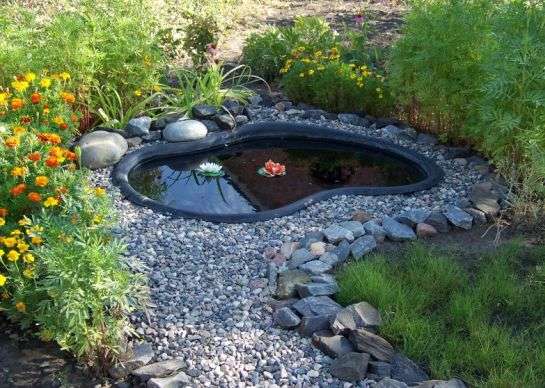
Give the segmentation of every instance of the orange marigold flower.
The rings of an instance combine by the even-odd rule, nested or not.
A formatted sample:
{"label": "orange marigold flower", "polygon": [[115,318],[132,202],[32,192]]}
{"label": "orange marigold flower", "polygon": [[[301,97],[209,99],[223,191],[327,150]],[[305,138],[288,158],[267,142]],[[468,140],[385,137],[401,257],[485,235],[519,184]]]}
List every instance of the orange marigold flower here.
{"label": "orange marigold flower", "polygon": [[34,152],[28,155],[28,159],[35,162],[40,160],[41,158],[41,154],[38,152]]}
{"label": "orange marigold flower", "polygon": [[55,146],[49,150],[49,155],[52,156],[59,157],[63,155],[63,150],[61,147]]}
{"label": "orange marigold flower", "polygon": [[21,117],[20,122],[21,125],[28,125],[32,122],[32,118],[30,116],[26,116],[26,115]]}
{"label": "orange marigold flower", "polygon": [[17,110],[22,108],[24,106],[24,102],[22,99],[18,98],[13,98],[11,102],[11,107],[13,110]]}
{"label": "orange marigold flower", "polygon": [[7,147],[12,148],[16,148],[20,143],[19,139],[16,137],[7,137],[4,142]]}
{"label": "orange marigold flower", "polygon": [[8,210],[5,208],[0,208],[0,217],[1,217],[5,218],[8,214]]}
{"label": "orange marigold flower", "polygon": [[26,184],[22,183],[20,183],[12,188],[10,191],[11,195],[15,197],[23,193],[26,189]]}
{"label": "orange marigold flower", "polygon": [[66,130],[68,127],[69,126],[65,123],[63,123],[59,125],[59,128],[62,130]]}
{"label": "orange marigold flower", "polygon": [[27,312],[26,311],[26,307],[25,303],[21,302],[17,302],[15,306],[17,311],[23,313]]}
{"label": "orange marigold flower", "polygon": [[72,113],[71,116],[71,120],[73,123],[77,123],[79,120],[78,116],[76,114]]}
{"label": "orange marigold flower", "polygon": [[65,103],[69,104],[73,104],[75,101],[75,97],[72,93],[66,92],[62,92],[61,95],[61,97]]}
{"label": "orange marigold flower", "polygon": [[55,134],[50,134],[48,139],[51,144],[59,144],[61,143],[61,139],[59,135]]}
{"label": "orange marigold flower", "polygon": [[41,200],[42,199],[40,194],[36,192],[30,192],[27,196],[28,199],[33,202],[40,202]]}
{"label": "orange marigold flower", "polygon": [[48,184],[49,180],[49,178],[45,176],[38,176],[35,178],[35,182],[36,186],[40,187],[44,187]]}
{"label": "orange marigold flower", "polygon": [[31,95],[31,100],[32,104],[39,104],[41,101],[42,97],[40,93],[36,92]]}
{"label": "orange marigold flower", "polygon": [[58,158],[54,157],[55,156],[50,156],[45,162],[46,166],[50,167],[51,168],[55,168],[59,166],[60,164]]}
{"label": "orange marigold flower", "polygon": [[76,153],[68,150],[65,150],[64,155],[68,160],[73,161],[77,160],[77,156]]}

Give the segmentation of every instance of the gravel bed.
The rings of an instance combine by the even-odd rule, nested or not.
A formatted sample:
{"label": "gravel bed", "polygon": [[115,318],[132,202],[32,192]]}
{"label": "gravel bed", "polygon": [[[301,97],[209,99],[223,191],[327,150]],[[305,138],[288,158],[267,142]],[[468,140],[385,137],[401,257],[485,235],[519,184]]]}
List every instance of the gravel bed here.
{"label": "gravel bed", "polygon": [[[192,379],[195,386],[243,387],[252,386],[349,387],[353,385],[333,379],[327,371],[331,359],[312,346],[308,338],[273,327],[266,284],[267,264],[262,255],[267,246],[278,246],[285,240],[299,240],[306,231],[325,228],[333,222],[347,220],[355,210],[363,210],[369,213],[394,215],[411,208],[441,209],[448,204],[455,204],[464,199],[470,187],[484,178],[475,170],[455,160],[446,160],[440,147],[394,138],[395,143],[412,148],[435,160],[445,170],[445,179],[439,186],[424,192],[398,196],[340,196],[321,202],[287,217],[251,224],[216,224],[195,220],[173,218],[135,205],[123,199],[109,179],[110,169],[95,171],[92,176],[95,183],[109,188],[120,216],[120,223],[116,231],[128,246],[127,259],[134,269],[148,275],[153,306],[147,313],[134,315],[132,319],[143,338],[153,344],[157,360],[181,357],[189,364],[186,372]],[[324,119],[303,121],[297,113],[288,115],[273,108],[260,107],[250,110],[253,122],[267,120],[289,120],[325,125],[343,130],[381,137],[384,133],[380,129],[358,127]]]}

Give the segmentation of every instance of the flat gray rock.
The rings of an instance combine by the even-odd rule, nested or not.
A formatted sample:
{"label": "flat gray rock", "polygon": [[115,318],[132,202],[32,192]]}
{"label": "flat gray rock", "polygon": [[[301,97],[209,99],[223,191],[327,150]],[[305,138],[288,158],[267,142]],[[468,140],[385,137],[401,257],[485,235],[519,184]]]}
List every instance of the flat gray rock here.
{"label": "flat gray rock", "polygon": [[399,353],[394,355],[391,361],[392,367],[392,378],[403,382],[409,385],[413,385],[430,379],[424,370],[411,360],[405,356]]}
{"label": "flat gray rock", "polygon": [[408,385],[403,382],[396,380],[393,379],[389,377],[386,377],[377,382],[370,385],[371,388],[408,388]]}
{"label": "flat gray rock", "polygon": [[333,267],[329,264],[319,260],[313,260],[299,266],[299,270],[300,269],[311,274],[312,275],[317,275],[330,271]]}
{"label": "flat gray rock", "polygon": [[400,222],[405,224],[413,228],[419,223],[423,223],[430,216],[431,212],[423,209],[412,209],[402,213],[402,214],[395,219]]}
{"label": "flat gray rock", "polygon": [[327,240],[328,241],[334,244],[341,242],[342,240],[346,240],[350,242],[354,241],[354,236],[352,232],[336,224],[334,224],[323,230],[323,232]]}
{"label": "flat gray rock", "polygon": [[319,257],[319,260],[327,264],[332,267],[334,267],[340,263],[340,259],[339,259],[338,255],[332,252],[325,252],[324,254]]}
{"label": "flat gray rock", "polygon": [[378,243],[380,243],[384,241],[386,236],[386,233],[382,226],[377,223],[376,221],[372,220],[368,221],[363,224],[366,234],[372,235]]}
{"label": "flat gray rock", "polygon": [[198,140],[203,138],[207,135],[208,131],[206,126],[202,123],[196,120],[181,120],[166,125],[165,129],[163,131],[163,137],[166,141],[171,142],[178,142],[191,141]]}
{"label": "flat gray rock", "polygon": [[340,224],[341,227],[346,229],[352,232],[354,238],[357,238],[365,234],[365,230],[362,223],[358,221],[345,221]]}
{"label": "flat gray rock", "polygon": [[350,332],[349,338],[350,340],[358,351],[369,353],[376,359],[380,361],[390,361],[395,353],[391,344],[381,337],[365,329],[357,329]]}
{"label": "flat gray rock", "polygon": [[214,118],[215,121],[222,130],[233,130],[236,126],[236,121],[231,115],[227,114],[219,114],[221,115],[216,115]]}
{"label": "flat gray rock", "polygon": [[357,126],[362,126],[364,127],[370,124],[369,123],[365,118],[358,116],[360,115],[349,113],[339,113],[338,116],[339,121],[346,124]]}
{"label": "flat gray rock", "polygon": [[370,361],[368,367],[368,373],[373,375],[377,377],[379,379],[387,378],[391,377],[391,370],[392,368],[390,363],[381,361]]}
{"label": "flat gray rock", "polygon": [[292,310],[288,307],[284,307],[277,310],[273,313],[273,320],[275,324],[283,328],[288,328],[288,329],[296,327],[300,324],[301,320],[297,314]]}
{"label": "flat gray rock", "polygon": [[333,295],[339,291],[339,286],[335,283],[306,283],[308,284],[297,285],[297,290],[301,298],[312,296],[326,296]]}
{"label": "flat gray rock", "polygon": [[330,317],[335,315],[338,311],[342,309],[342,306],[341,306],[330,298],[326,296],[319,296],[315,297],[314,296],[310,297],[304,298],[294,303],[292,307],[300,314],[304,317],[315,316],[326,316]]}
{"label": "flat gray rock", "polygon": [[476,224],[482,225],[487,223],[487,215],[482,211],[478,209],[472,208],[464,208],[463,210],[469,214],[473,217],[473,222]]}
{"label": "flat gray rock", "polygon": [[300,248],[300,249],[295,250],[291,256],[290,260],[288,262],[288,268],[293,269],[314,259],[316,256],[312,254],[309,250],[304,248]]}
{"label": "flat gray rock", "polygon": [[445,209],[444,214],[451,224],[455,226],[466,230],[470,230],[472,226],[473,222],[473,217],[469,214],[458,207],[451,205]]}
{"label": "flat gray rock", "polygon": [[306,248],[308,249],[312,243],[324,241],[325,236],[324,235],[321,231],[312,231],[305,233],[304,237],[299,241],[299,243],[301,248]]}
{"label": "flat gray rock", "polygon": [[112,166],[118,162],[128,150],[128,143],[121,135],[116,133],[99,130],[84,135],[79,141],[78,144],[81,150],[81,157],[82,165],[91,169],[97,169]]}
{"label": "flat gray rock", "polygon": [[280,248],[279,253],[283,255],[286,259],[290,259],[292,255],[299,247],[300,246],[298,242],[297,242],[287,241],[289,242],[284,242]]}
{"label": "flat gray rock", "polygon": [[416,226],[416,233],[419,239],[420,238],[427,238],[432,237],[438,234],[438,232],[434,226],[424,223],[418,223]]}
{"label": "flat gray rock", "polygon": [[315,283],[333,283],[337,284],[336,280],[334,276],[330,274],[322,274],[318,275],[315,275],[311,277],[311,281]]}
{"label": "flat gray rock", "polygon": [[365,377],[367,372],[368,364],[370,358],[369,354],[364,353],[350,352],[339,357],[332,362],[330,368],[330,373],[335,377],[347,381],[356,381],[363,380]]}
{"label": "flat gray rock", "polygon": [[198,121],[200,121],[205,125],[208,131],[208,133],[218,132],[222,130],[221,129],[217,124],[215,121],[207,119],[202,119]]}
{"label": "flat gray rock", "polygon": [[310,276],[306,272],[299,270],[286,270],[288,271],[281,272],[278,277],[276,291],[276,296],[280,299],[287,299],[292,297],[297,296],[297,285],[304,284],[310,282]]}
{"label": "flat gray rock", "polygon": [[136,137],[144,136],[149,134],[152,121],[151,117],[145,116],[140,117],[129,120],[127,125],[126,130],[129,136],[138,136]]}
{"label": "flat gray rock", "polygon": [[349,340],[343,336],[335,334],[328,330],[321,330],[323,331],[318,331],[313,334],[312,339],[313,344],[324,353],[332,358],[336,358],[345,354],[355,351],[353,346]]}
{"label": "flat gray rock", "polygon": [[197,104],[199,105],[195,105],[192,109],[192,114],[194,118],[199,119],[206,119],[214,117],[218,112],[217,108],[213,106],[209,105],[201,104]]}
{"label": "flat gray rock", "polygon": [[493,192],[493,187],[492,183],[488,182],[484,182],[473,186],[470,193],[470,199],[474,207],[484,213],[489,217],[495,217],[500,213],[501,208],[498,202],[500,198],[499,195]]}
{"label": "flat gray rock", "polygon": [[383,219],[382,226],[385,231],[386,235],[390,240],[395,241],[408,241],[416,239],[416,235],[412,229],[408,226],[404,224],[398,222],[391,217],[385,216]]}
{"label": "flat gray rock", "polygon": [[190,383],[190,379],[184,372],[180,372],[173,376],[161,378],[154,378],[149,380],[147,384],[147,388],[180,388],[185,386]]}
{"label": "flat gray rock", "polygon": [[376,241],[374,237],[370,235],[364,235],[353,242],[350,246],[350,250],[352,257],[357,258],[361,258],[375,249],[376,249],[377,245]]}
{"label": "flat gray rock", "polygon": [[340,311],[332,318],[331,325],[331,330],[336,334],[341,334],[348,335],[351,331],[362,328],[374,331],[377,330],[382,323],[380,312],[373,306],[366,302],[361,302],[347,306]]}
{"label": "flat gray rock", "polygon": [[424,222],[429,225],[433,226],[439,233],[447,233],[450,231],[450,227],[448,221],[446,217],[442,212],[438,211],[433,211]]}
{"label": "flat gray rock", "polygon": [[306,316],[301,319],[301,323],[298,329],[298,331],[302,336],[309,337],[315,333],[319,331],[327,330],[329,325],[329,316],[325,315],[319,315],[315,316]]}
{"label": "flat gray rock", "polygon": [[348,259],[350,252],[350,243],[346,240],[342,240],[338,245],[333,251],[330,252],[334,253],[338,257],[339,261],[339,263],[343,263],[344,262]]}
{"label": "flat gray rock", "polygon": [[185,367],[186,363],[181,359],[173,359],[146,365],[136,369],[131,372],[131,374],[137,377],[140,381],[144,382],[152,378],[162,377],[166,377],[171,375]]}

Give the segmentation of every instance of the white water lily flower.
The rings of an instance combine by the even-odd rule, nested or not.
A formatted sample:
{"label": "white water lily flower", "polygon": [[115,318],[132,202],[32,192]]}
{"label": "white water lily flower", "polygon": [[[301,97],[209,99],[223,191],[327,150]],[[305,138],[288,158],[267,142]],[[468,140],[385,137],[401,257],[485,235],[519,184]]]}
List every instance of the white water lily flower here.
{"label": "white water lily flower", "polygon": [[217,176],[222,174],[222,166],[216,163],[208,162],[206,162],[199,165],[198,172],[204,175]]}

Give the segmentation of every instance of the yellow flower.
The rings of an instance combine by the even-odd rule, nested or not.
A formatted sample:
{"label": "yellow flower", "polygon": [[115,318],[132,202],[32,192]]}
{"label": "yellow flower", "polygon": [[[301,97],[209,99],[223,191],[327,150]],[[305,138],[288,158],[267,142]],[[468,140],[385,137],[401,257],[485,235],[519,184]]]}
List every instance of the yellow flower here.
{"label": "yellow flower", "polygon": [[22,313],[26,312],[26,307],[25,303],[21,302],[17,302],[15,306],[17,311]]}
{"label": "yellow flower", "polygon": [[43,239],[41,237],[37,236],[33,236],[31,239],[31,243],[34,245],[41,245],[43,243]]}
{"label": "yellow flower", "polygon": [[54,197],[48,197],[44,202],[43,204],[45,208],[57,206],[59,203],[58,199],[57,199]]}
{"label": "yellow flower", "polygon": [[32,222],[28,217],[24,216],[18,222],[19,225],[22,226],[27,226],[32,224]]}
{"label": "yellow flower", "polygon": [[66,81],[70,79],[71,78],[70,74],[66,72],[63,72],[59,74],[59,77],[64,81]]}
{"label": "yellow flower", "polygon": [[0,105],[7,105],[8,97],[9,99],[9,94],[5,92],[1,92],[0,95]]}
{"label": "yellow flower", "polygon": [[52,83],[52,80],[49,78],[43,78],[40,82],[40,86],[46,89],[50,87]]}
{"label": "yellow flower", "polygon": [[24,253],[28,251],[29,247],[29,245],[23,242],[19,242],[17,245],[17,249],[18,248],[20,253]]}
{"label": "yellow flower", "polygon": [[16,238],[12,237],[8,237],[4,239],[3,242],[6,247],[11,248],[15,246],[17,242]]}
{"label": "yellow flower", "polygon": [[155,92],[160,92],[161,90],[161,86],[159,85],[155,85],[154,84],[153,89]]}
{"label": "yellow flower", "polygon": [[29,87],[29,83],[26,81],[20,81],[16,80],[11,83],[11,85],[12,87],[19,92],[23,92]]}
{"label": "yellow flower", "polygon": [[4,218],[2,217],[0,217],[0,226],[4,226],[6,222]]}
{"label": "yellow flower", "polygon": [[30,268],[26,268],[23,272],[23,276],[25,276],[27,278],[32,279],[34,277],[34,273],[32,269]]}
{"label": "yellow flower", "polygon": [[20,255],[17,251],[13,250],[10,250],[7,255],[8,260],[14,262],[15,262],[19,259]]}
{"label": "yellow flower", "polygon": [[14,177],[21,177],[25,175],[27,171],[27,169],[23,167],[14,167],[11,172],[11,175]]}
{"label": "yellow flower", "polygon": [[0,258],[4,256],[5,252],[1,249],[0,250]]}
{"label": "yellow flower", "polygon": [[7,281],[7,277],[1,274],[0,275],[0,287],[5,285],[6,281]]}
{"label": "yellow flower", "polygon": [[142,96],[142,91],[139,89],[138,89],[134,91],[134,95],[138,97]]}
{"label": "yellow flower", "polygon": [[92,223],[95,224],[99,224],[101,223],[103,218],[99,215],[95,215],[92,220]]}
{"label": "yellow flower", "polygon": [[26,128],[19,126],[17,126],[13,128],[13,133],[16,135],[20,135],[26,132]]}
{"label": "yellow flower", "polygon": [[26,81],[31,83],[32,82],[36,79],[36,74],[32,72],[27,72],[24,77]]}
{"label": "yellow flower", "polygon": [[102,197],[106,194],[106,190],[104,188],[100,187],[96,187],[94,191],[96,196],[98,197]]}
{"label": "yellow flower", "polygon": [[18,236],[22,234],[22,232],[20,230],[16,229],[10,232],[11,237],[12,236]]}
{"label": "yellow flower", "polygon": [[315,71],[312,69],[311,69],[308,71],[308,75],[313,75]]}
{"label": "yellow flower", "polygon": [[30,253],[26,253],[23,257],[23,261],[28,264],[34,263],[35,259],[34,255]]}
{"label": "yellow flower", "polygon": [[58,116],[57,116],[55,117],[54,117],[52,121],[57,125],[62,125],[64,123],[64,119],[62,117]]}

